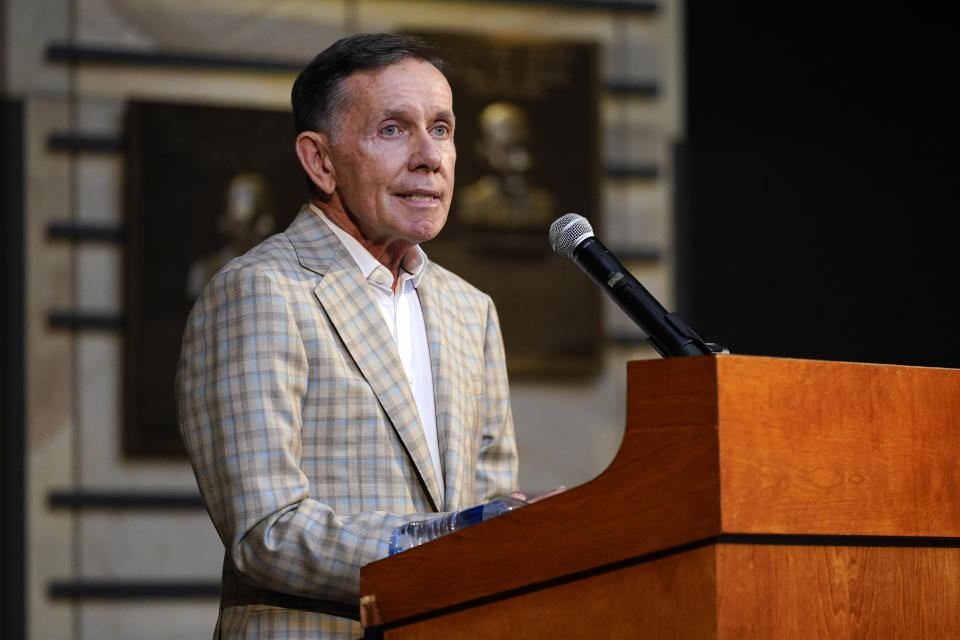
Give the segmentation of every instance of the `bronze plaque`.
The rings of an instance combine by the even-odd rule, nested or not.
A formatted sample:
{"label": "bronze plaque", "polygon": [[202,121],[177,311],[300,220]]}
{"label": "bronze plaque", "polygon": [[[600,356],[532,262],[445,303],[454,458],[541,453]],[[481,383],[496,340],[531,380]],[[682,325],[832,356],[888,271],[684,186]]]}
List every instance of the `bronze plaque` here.
{"label": "bronze plaque", "polygon": [[569,260],[555,255],[547,242],[550,223],[566,212],[576,212],[590,219],[598,234],[600,167],[598,137],[598,79],[597,48],[593,43],[501,39],[460,34],[417,33],[435,45],[448,64],[446,73],[453,90],[457,149],[456,187],[449,222],[439,237],[423,246],[431,258],[492,295],[501,319],[509,371],[512,378],[584,377],[598,371],[601,363],[602,331],[599,289]]}
{"label": "bronze plaque", "polygon": [[132,102],[127,113],[127,242],[124,452],[130,455],[162,455],[183,453],[176,423],[174,380],[186,318],[199,291],[220,267],[270,234],[285,229],[308,197],[304,176],[294,153],[294,132],[290,112],[163,103]]}

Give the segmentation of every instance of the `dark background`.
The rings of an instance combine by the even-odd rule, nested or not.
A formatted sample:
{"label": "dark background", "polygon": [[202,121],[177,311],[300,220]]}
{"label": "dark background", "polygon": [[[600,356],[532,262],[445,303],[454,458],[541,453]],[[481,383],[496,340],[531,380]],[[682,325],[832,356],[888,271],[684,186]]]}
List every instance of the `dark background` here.
{"label": "dark background", "polygon": [[818,4],[783,7],[770,3],[725,3],[686,3],[687,139],[677,152],[678,194],[678,311],[706,339],[723,343],[736,353],[939,366],[960,367],[960,339],[957,335],[955,233],[957,166],[957,99],[949,95],[956,81],[957,41],[945,9],[925,7],[890,9],[879,3],[857,8]]}

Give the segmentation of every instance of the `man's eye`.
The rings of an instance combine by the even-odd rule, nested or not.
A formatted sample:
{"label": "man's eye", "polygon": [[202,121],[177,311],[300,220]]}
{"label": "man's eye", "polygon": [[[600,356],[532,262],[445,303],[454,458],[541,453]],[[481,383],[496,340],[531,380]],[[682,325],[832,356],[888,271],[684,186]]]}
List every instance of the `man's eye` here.
{"label": "man's eye", "polygon": [[434,134],[441,137],[446,137],[449,133],[449,127],[446,125],[434,125]]}
{"label": "man's eye", "polygon": [[381,129],[381,134],[388,136],[393,136],[397,135],[400,131],[398,125],[387,125]]}

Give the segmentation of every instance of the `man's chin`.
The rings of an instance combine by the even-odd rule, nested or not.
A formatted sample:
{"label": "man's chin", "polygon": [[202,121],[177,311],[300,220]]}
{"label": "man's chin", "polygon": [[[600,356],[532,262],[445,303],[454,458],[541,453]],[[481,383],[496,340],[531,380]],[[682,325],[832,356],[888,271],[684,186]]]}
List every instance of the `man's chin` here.
{"label": "man's chin", "polygon": [[413,224],[408,230],[409,235],[408,238],[413,244],[418,244],[434,239],[442,230],[446,221],[446,215],[440,220],[433,219],[431,220],[426,220]]}

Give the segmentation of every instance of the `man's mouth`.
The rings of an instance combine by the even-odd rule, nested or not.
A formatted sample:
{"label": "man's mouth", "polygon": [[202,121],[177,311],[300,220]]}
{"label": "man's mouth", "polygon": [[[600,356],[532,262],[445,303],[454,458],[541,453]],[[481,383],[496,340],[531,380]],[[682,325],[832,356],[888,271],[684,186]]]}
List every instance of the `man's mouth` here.
{"label": "man's mouth", "polygon": [[412,190],[414,191],[396,193],[396,195],[408,201],[415,202],[432,202],[437,200],[441,197],[438,192],[426,190]]}

